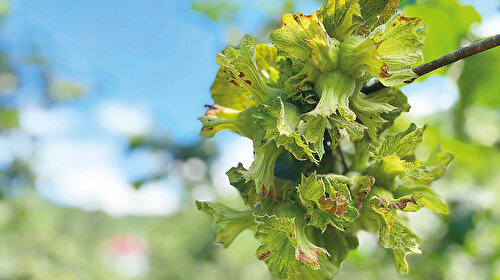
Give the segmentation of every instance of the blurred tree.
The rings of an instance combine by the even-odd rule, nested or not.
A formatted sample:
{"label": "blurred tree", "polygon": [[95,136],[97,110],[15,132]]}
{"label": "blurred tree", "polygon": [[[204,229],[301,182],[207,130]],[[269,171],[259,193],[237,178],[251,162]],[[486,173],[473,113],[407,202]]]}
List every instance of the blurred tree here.
{"label": "blurred tree", "polygon": [[82,210],[57,207],[32,194],[21,198],[0,201],[0,272],[0,279],[52,279],[56,280],[81,279],[177,279],[181,280],[204,279],[268,279],[266,268],[255,259],[243,253],[254,250],[258,245],[248,233],[242,236],[228,254],[220,248],[213,247],[210,235],[212,224],[209,218],[198,213],[189,207],[170,217],[134,217],[112,218],[100,212],[86,212]]}
{"label": "blurred tree", "polygon": [[[20,126],[19,117],[27,100],[33,105],[48,107],[56,106],[61,103],[76,99],[86,94],[86,88],[68,79],[61,79],[56,73],[55,67],[50,63],[50,59],[42,55],[40,51],[32,43],[27,43],[28,51],[16,51],[14,56],[14,47],[7,41],[0,39],[0,138],[14,143],[20,139],[26,140],[32,148],[36,146],[36,137],[30,134]],[[0,165],[0,197],[7,197],[20,195],[24,190],[32,188],[35,183],[35,174],[32,170],[31,164],[32,154],[21,154],[7,148],[6,157]],[[9,12],[10,1],[0,1],[0,26]]]}

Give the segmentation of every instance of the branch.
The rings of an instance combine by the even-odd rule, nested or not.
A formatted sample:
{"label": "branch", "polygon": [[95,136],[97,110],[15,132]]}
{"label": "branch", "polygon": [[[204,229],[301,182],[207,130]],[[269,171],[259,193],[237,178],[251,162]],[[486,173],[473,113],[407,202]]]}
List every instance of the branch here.
{"label": "branch", "polygon": [[[498,46],[500,45],[500,34],[479,41],[471,44],[465,47],[460,48],[433,61],[421,65],[412,69],[419,77],[445,66],[460,60],[479,53]],[[378,82],[370,86],[363,88],[362,93],[369,94],[382,89],[386,87],[382,83]],[[415,79],[404,82],[407,83],[412,83]]]}
{"label": "branch", "polygon": [[343,174],[346,174],[349,170],[348,166],[345,159],[343,152],[340,147],[340,145],[337,145],[336,150],[340,157],[341,161],[342,162],[344,171]]}

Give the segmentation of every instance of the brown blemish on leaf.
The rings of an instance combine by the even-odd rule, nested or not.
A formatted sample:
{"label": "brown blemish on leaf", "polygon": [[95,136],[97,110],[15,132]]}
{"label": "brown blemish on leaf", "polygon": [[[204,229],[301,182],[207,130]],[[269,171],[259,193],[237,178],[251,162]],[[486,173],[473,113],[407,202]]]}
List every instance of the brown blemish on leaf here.
{"label": "brown blemish on leaf", "polygon": [[384,41],[385,43],[385,39],[378,42],[375,42],[375,46],[377,50],[381,45]]}
{"label": "brown blemish on leaf", "polygon": [[267,195],[267,191],[265,187],[265,185],[262,185],[261,189],[261,193],[262,197],[266,197]]}
{"label": "brown blemish on leaf", "polygon": [[241,78],[245,77],[245,75],[242,71],[241,73],[240,71],[239,76]]}
{"label": "brown blemish on leaf", "polygon": [[272,187],[269,191],[268,196],[270,198],[273,200],[277,199],[276,198],[275,192],[273,188]]}
{"label": "brown blemish on leaf", "polygon": [[217,116],[217,112],[216,114],[215,110],[210,110],[206,112],[205,115],[206,116],[211,117],[215,117]]}
{"label": "brown blemish on leaf", "polygon": [[340,194],[337,194],[337,199],[335,200],[336,204],[336,208],[335,215],[339,217],[342,217],[347,211],[347,207],[349,204],[347,199],[344,195]]}
{"label": "brown blemish on leaf", "polygon": [[310,251],[310,255],[309,256],[304,252],[300,246],[297,247],[296,258],[297,260],[301,260],[304,263],[309,263],[314,264],[315,268],[316,269],[320,269],[319,260],[318,254],[322,253],[328,254],[327,253],[323,248],[312,248],[308,251]]}
{"label": "brown blemish on leaf", "polygon": [[335,204],[334,200],[330,198],[326,198],[326,196],[324,196],[320,198],[318,202],[327,212],[333,208]]}
{"label": "brown blemish on leaf", "polygon": [[324,196],[318,200],[318,203],[323,207],[326,212],[336,215],[338,217],[342,217],[347,211],[347,207],[349,204],[346,197],[343,195],[339,193],[337,193],[335,200],[331,198],[326,198],[326,196]]}
{"label": "brown blemish on leaf", "polygon": [[234,80],[229,81],[234,85],[238,87],[239,87],[239,84]]}
{"label": "brown blemish on leaf", "polygon": [[361,209],[364,198],[368,195],[370,191],[372,186],[373,186],[375,181],[374,177],[370,176],[369,175],[370,182],[370,186],[369,186],[362,191],[363,192],[358,193],[357,202],[355,206],[358,211],[362,210]]}
{"label": "brown blemish on leaf", "polygon": [[263,260],[270,252],[271,251],[266,251],[268,252],[265,252],[259,255],[258,258],[259,260]]}
{"label": "brown blemish on leaf", "polygon": [[225,109],[222,106],[215,104],[213,105],[205,105],[205,106],[208,110],[205,114],[205,116],[212,117],[216,117],[219,112]]}
{"label": "brown blemish on leaf", "polygon": [[249,80],[245,80],[245,83],[249,84],[247,85],[252,85],[251,81]]}
{"label": "brown blemish on leaf", "polygon": [[380,71],[380,77],[384,78],[388,78],[392,76],[392,75],[388,73],[389,67],[385,62],[384,64],[380,69],[381,73]]}
{"label": "brown blemish on leaf", "polygon": [[403,15],[402,14],[399,18],[400,21],[410,22],[415,21],[415,25],[418,25],[420,23],[421,19],[417,17],[406,17]]}
{"label": "brown blemish on leaf", "polygon": [[379,201],[382,206],[385,205],[387,205],[387,207],[396,208],[394,209],[404,210],[409,202],[410,203],[417,205],[417,203],[413,195],[410,198],[401,200],[396,203],[392,203],[383,198],[379,198]]}
{"label": "brown blemish on leaf", "polygon": [[411,203],[416,205],[417,203],[414,198],[414,196],[410,196],[412,197],[408,199],[404,199],[396,203],[389,203],[390,206],[394,208],[402,210],[405,209],[408,203]]}

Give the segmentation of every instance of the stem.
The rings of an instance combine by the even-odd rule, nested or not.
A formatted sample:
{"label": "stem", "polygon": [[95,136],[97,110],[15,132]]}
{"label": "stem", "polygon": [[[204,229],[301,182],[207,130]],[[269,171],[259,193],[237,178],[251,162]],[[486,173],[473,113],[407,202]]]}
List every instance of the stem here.
{"label": "stem", "polygon": [[[471,44],[465,47],[460,48],[433,61],[421,65],[412,69],[419,77],[452,63],[487,50],[496,47],[500,45],[500,33],[489,38],[481,40],[477,42]],[[382,83],[378,82],[370,86],[363,88],[362,93],[369,94],[382,89],[386,87]],[[404,83],[411,83],[415,80],[409,80]]]}
{"label": "stem", "polygon": [[338,154],[339,154],[341,161],[343,165],[344,170],[343,174],[346,174],[349,170],[348,166],[345,159],[344,155],[340,147],[340,144],[339,146],[338,144],[336,149]]}

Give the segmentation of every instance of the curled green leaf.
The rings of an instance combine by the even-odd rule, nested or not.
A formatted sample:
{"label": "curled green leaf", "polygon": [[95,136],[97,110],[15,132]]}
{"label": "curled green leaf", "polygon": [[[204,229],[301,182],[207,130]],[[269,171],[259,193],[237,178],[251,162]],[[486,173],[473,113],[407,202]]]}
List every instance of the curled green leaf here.
{"label": "curled green leaf", "polygon": [[282,90],[269,87],[264,83],[262,75],[259,70],[256,63],[256,45],[254,40],[251,36],[247,35],[244,39],[239,48],[239,50],[229,47],[221,53],[217,54],[217,63],[221,66],[221,70],[225,72],[235,86],[242,86],[258,104],[268,102],[283,94]]}
{"label": "curled green leaf", "polygon": [[221,204],[215,203],[196,201],[197,208],[214,216],[216,232],[215,242],[222,244],[224,247],[228,247],[233,241],[243,230],[248,229],[255,230],[255,223],[252,212],[251,210],[241,211],[233,209]]}

